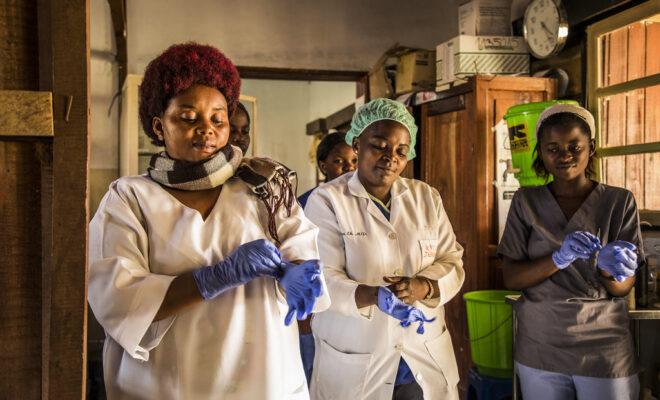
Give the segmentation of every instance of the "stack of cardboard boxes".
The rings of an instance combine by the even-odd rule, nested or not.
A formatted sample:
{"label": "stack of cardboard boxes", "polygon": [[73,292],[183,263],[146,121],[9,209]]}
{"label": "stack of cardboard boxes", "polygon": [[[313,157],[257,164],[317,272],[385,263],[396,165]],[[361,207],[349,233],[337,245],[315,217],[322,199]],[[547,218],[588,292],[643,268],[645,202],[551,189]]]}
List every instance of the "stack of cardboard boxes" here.
{"label": "stack of cardboard boxes", "polygon": [[466,77],[478,74],[509,75],[524,75],[529,74],[529,56],[527,46],[523,37],[511,36],[511,23],[510,18],[511,0],[473,0],[459,6],[459,29],[460,35],[437,46],[436,51],[436,90],[440,91],[465,82]]}
{"label": "stack of cardboard boxes", "polygon": [[386,97],[391,98],[395,95],[428,90],[434,90],[436,80],[435,73],[435,51],[431,50],[406,47],[395,45],[383,54],[369,74],[369,86],[370,98]]}

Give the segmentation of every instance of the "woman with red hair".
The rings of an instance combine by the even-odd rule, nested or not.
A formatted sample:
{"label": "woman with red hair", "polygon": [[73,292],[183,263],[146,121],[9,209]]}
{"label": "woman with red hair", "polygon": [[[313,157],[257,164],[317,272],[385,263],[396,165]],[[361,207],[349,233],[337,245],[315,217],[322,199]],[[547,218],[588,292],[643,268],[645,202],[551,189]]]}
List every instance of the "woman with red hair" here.
{"label": "woman with red hair", "polygon": [[316,244],[317,229],[305,216],[295,200],[295,173],[269,159],[243,159],[241,150],[229,143],[230,127],[229,119],[239,103],[240,79],[233,63],[215,48],[191,43],[172,46],[148,65],[140,90],[140,119],[145,132],[155,144],[165,146],[165,151],[152,157],[147,175],[120,178],[112,183],[90,225],[89,278],[88,298],[91,308],[106,332],[103,361],[108,399],[304,399],[309,397],[299,353],[295,320],[328,307]]}

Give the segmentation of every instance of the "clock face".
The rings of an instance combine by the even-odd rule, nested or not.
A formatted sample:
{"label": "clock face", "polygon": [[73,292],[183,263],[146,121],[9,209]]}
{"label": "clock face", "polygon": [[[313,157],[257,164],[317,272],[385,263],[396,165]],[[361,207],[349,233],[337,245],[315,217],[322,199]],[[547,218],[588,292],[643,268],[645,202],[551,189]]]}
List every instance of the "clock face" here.
{"label": "clock face", "polygon": [[555,0],[533,0],[529,5],[526,10],[524,18],[524,34],[530,49],[533,55],[538,58],[545,58],[558,52],[563,47],[568,31],[565,14],[560,4],[556,3]]}

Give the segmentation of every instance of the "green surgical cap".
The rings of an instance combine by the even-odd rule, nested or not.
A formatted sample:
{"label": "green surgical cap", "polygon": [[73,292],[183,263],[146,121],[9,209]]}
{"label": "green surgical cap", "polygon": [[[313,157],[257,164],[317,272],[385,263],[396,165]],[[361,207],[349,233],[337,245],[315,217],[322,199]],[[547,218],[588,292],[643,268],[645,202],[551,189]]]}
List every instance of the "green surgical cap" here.
{"label": "green surgical cap", "polygon": [[407,157],[408,161],[416,156],[415,150],[416,136],[418,129],[412,116],[403,104],[389,99],[381,98],[373,100],[359,108],[352,118],[351,126],[345,137],[346,143],[352,146],[353,140],[361,135],[368,126],[375,122],[383,120],[392,120],[400,123],[406,127],[410,135],[410,145]]}

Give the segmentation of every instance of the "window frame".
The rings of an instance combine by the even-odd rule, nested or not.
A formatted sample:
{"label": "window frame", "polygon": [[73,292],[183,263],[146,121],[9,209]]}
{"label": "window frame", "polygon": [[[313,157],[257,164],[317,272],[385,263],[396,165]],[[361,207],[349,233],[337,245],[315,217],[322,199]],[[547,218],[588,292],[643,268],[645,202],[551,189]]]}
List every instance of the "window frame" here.
{"label": "window frame", "polygon": [[[599,58],[602,52],[601,36],[634,23],[644,20],[651,19],[655,21],[660,18],[660,0],[650,0],[646,2],[598,22],[587,27],[587,108],[594,115],[597,129],[596,138],[596,152],[600,160],[596,164],[596,175],[600,181],[603,158],[609,157],[660,152],[660,142],[655,142],[602,148],[600,130],[601,126],[599,100],[606,97],[654,86],[660,84],[660,73],[604,87],[599,87],[599,82],[602,82],[602,64]],[[660,210],[640,210],[640,218],[655,225],[660,225]]]}

